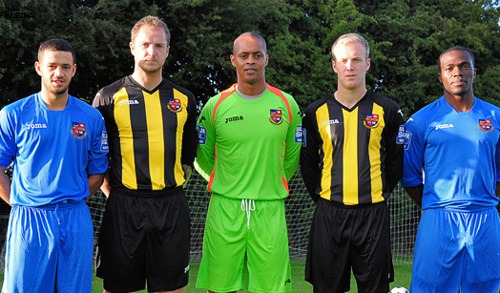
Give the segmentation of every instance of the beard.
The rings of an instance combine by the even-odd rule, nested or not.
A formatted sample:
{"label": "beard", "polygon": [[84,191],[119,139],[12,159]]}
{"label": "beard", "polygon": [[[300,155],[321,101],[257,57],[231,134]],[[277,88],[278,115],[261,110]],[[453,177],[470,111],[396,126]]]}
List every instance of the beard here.
{"label": "beard", "polygon": [[61,87],[57,87],[53,85],[51,81],[44,81],[44,85],[48,92],[49,92],[52,94],[58,96],[67,93],[69,87],[69,83]]}
{"label": "beard", "polygon": [[140,62],[139,64],[138,62],[138,67],[144,72],[147,74],[154,74],[162,71],[163,65],[155,64],[157,65],[147,65],[144,63]]}

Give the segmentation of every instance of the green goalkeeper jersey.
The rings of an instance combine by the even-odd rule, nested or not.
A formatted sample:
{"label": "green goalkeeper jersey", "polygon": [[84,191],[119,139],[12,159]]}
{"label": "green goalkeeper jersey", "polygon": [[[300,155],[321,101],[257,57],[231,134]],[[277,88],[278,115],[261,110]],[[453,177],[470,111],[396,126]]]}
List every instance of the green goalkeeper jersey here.
{"label": "green goalkeeper jersey", "polygon": [[236,199],[271,200],[284,198],[288,196],[288,187],[287,182],[298,169],[300,149],[302,145],[302,131],[300,110],[292,96],[276,88],[269,85],[261,97],[254,99],[244,99],[236,91],[236,84],[210,99],[202,110],[197,123],[199,142],[196,160],[196,168],[208,181],[208,191],[220,195]]}

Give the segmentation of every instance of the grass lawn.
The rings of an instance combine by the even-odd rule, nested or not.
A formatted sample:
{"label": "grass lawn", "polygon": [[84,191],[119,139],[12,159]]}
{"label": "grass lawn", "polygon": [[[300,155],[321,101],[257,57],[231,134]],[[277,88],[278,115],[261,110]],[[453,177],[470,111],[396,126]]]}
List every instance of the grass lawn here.
{"label": "grass lawn", "polygon": [[[304,280],[304,262],[292,262],[292,270],[293,292],[302,293],[308,293],[312,292],[312,286]],[[409,288],[411,277],[411,264],[395,264],[395,281],[391,284],[391,288],[397,286],[402,286]],[[190,265],[190,281],[184,292],[189,293],[193,292],[196,293],[207,292],[204,290],[195,288],[197,272],[198,272],[198,265]],[[95,277],[93,285],[93,292],[102,292],[102,280]],[[354,277],[351,277],[351,292],[353,293],[357,292],[356,285]],[[247,292],[249,291],[243,290],[242,292]],[[141,292],[148,292],[146,291],[138,291]]]}
{"label": "grass lawn", "polygon": [[[304,262],[293,262],[292,264],[293,292],[302,293],[307,293],[312,292],[312,286],[304,280]],[[411,277],[411,264],[395,264],[395,281],[391,284],[391,288],[398,286],[402,286],[409,288]],[[195,288],[196,278],[198,271],[198,265],[191,265],[190,270],[190,282],[186,288],[185,292],[189,293],[193,292],[196,293],[207,292],[204,290]],[[102,280],[98,278],[94,278],[93,283],[93,293],[102,292]],[[351,292],[353,293],[357,292],[356,285],[354,277],[351,277]],[[3,272],[0,275],[0,283],[3,283]],[[243,290],[242,293],[246,293],[249,291]],[[148,291],[138,291],[142,293]]]}

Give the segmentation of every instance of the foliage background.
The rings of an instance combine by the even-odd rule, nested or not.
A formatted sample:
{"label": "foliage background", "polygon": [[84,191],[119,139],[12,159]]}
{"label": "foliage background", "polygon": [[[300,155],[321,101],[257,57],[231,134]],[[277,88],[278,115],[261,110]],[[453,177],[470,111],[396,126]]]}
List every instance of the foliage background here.
{"label": "foliage background", "polygon": [[12,1],[0,0],[0,107],[39,90],[41,81],[33,68],[39,43],[49,38],[64,38],[71,42],[77,51],[78,63],[77,75],[70,88],[70,93],[89,102],[100,88],[132,72],[133,60],[128,47],[131,26],[140,18],[149,14],[156,15],[165,20],[172,32],[171,51],[165,67],[165,77],[191,90],[202,102],[235,82],[235,73],[229,61],[233,40],[242,32],[251,30],[260,32],[267,40],[270,62],[266,72],[268,82],[294,95],[302,108],[314,100],[336,90],[336,79],[331,67],[330,46],[337,37],[347,32],[359,32],[367,38],[371,46],[372,66],[368,74],[368,88],[373,88],[397,101],[403,108],[407,116],[442,95],[442,87],[438,82],[436,61],[442,51],[454,45],[468,46],[475,54],[478,76],[474,85],[476,95],[500,106],[500,85],[499,81],[500,61],[500,1],[464,0],[301,0],[170,0],[166,1],[142,0],[28,0]]}

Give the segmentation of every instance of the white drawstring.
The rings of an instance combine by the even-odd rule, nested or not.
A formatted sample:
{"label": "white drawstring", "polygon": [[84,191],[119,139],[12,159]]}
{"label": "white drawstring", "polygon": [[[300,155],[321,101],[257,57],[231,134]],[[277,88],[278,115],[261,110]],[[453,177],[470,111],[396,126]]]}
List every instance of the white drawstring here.
{"label": "white drawstring", "polygon": [[254,200],[250,199],[242,199],[241,206],[242,211],[245,211],[247,216],[247,228],[250,229],[250,225],[251,211],[255,211],[255,204]]}

